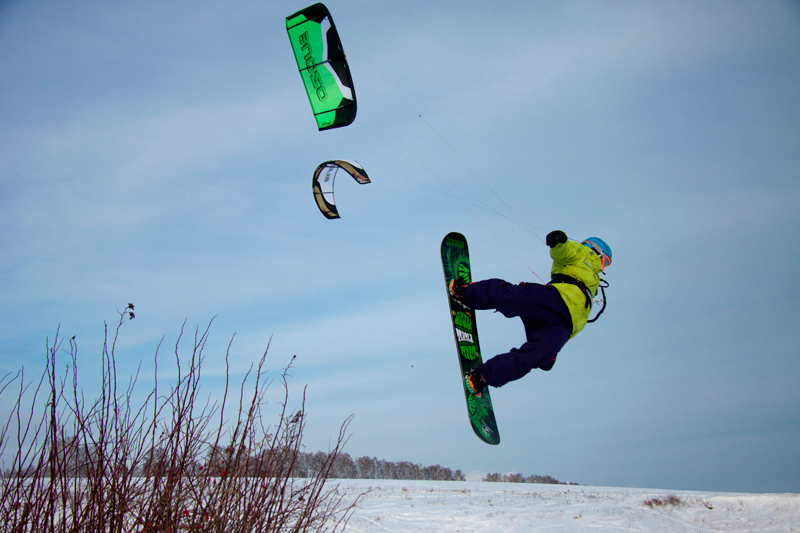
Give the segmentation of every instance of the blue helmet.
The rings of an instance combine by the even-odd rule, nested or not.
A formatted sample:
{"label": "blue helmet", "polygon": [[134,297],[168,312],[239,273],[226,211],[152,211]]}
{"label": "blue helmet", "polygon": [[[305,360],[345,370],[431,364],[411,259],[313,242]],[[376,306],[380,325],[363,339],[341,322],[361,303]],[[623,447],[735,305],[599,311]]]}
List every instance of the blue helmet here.
{"label": "blue helmet", "polygon": [[597,253],[601,257],[601,261],[604,257],[603,264],[604,267],[611,264],[612,256],[612,251],[606,242],[597,237],[590,237],[582,242],[583,245],[589,247]]}

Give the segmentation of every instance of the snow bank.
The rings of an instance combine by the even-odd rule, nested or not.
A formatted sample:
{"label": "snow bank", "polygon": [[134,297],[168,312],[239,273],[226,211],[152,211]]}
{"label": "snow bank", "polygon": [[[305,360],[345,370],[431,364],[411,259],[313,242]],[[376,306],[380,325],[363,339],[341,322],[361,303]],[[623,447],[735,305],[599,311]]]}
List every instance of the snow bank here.
{"label": "snow bank", "polygon": [[[369,490],[351,519],[347,529],[348,533],[367,532],[582,532],[588,529],[605,532],[639,531],[646,532],[800,532],[800,494],[743,494],[553,485],[538,485],[503,483],[353,480],[340,480],[341,487],[352,494]],[[666,503],[668,496],[676,496],[681,503]]]}

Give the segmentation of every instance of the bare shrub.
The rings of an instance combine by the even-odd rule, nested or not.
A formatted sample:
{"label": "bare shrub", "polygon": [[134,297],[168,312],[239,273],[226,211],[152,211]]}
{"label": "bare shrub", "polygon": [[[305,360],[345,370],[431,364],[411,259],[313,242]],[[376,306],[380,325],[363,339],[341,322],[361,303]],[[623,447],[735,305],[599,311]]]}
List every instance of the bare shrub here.
{"label": "bare shrub", "polygon": [[664,499],[656,498],[652,498],[644,501],[644,505],[652,508],[659,507],[675,506],[679,506],[682,504],[682,500],[678,496],[674,495],[668,495]]}
{"label": "bare shrub", "polygon": [[[154,389],[138,404],[133,398],[138,372],[120,387],[116,369],[115,347],[122,325],[133,317],[133,304],[127,305],[110,343],[107,325],[102,353],[100,394],[94,401],[87,401],[78,385],[77,346],[73,336],[65,351],[58,331],[52,343],[47,343],[47,367],[38,382],[27,383],[23,371],[0,378],[0,395],[15,387],[16,399],[0,432],[0,456],[4,457],[0,491],[0,521],[3,531],[53,533],[71,531],[123,532],[170,532],[187,531],[219,532],[342,531],[362,495],[350,496],[326,482],[346,440],[346,431],[352,416],[343,422],[332,450],[321,455],[308,477],[299,480],[291,475],[300,452],[305,420],[305,388],[299,409],[290,409],[287,376],[293,362],[288,363],[278,379],[283,390],[275,424],[265,423],[265,394],[269,385],[264,367],[269,347],[247,373],[238,390],[234,409],[230,407],[229,361],[230,343],[226,352],[225,390],[219,403],[199,397],[203,353],[211,323],[204,331],[196,330],[191,354],[182,361],[177,350],[184,328],[175,346],[176,379],[164,392],[158,389],[159,344],[154,360]],[[58,372],[57,355],[64,350],[68,355],[64,371]]]}

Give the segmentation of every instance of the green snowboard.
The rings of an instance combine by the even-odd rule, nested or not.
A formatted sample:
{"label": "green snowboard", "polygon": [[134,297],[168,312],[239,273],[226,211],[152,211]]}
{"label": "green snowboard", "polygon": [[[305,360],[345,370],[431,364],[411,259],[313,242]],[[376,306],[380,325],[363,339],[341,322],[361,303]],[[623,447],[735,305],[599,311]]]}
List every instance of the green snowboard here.
{"label": "green snowboard", "polygon": [[468,282],[472,281],[467,241],[461,233],[452,232],[445,236],[441,245],[441,255],[448,298],[461,372],[461,381],[467,403],[469,417],[474,433],[487,444],[498,445],[500,440],[488,387],[483,390],[480,397],[476,397],[467,390],[464,380],[466,374],[476,367],[482,364],[475,316],[475,312],[450,295],[449,290],[450,280],[460,277]]}

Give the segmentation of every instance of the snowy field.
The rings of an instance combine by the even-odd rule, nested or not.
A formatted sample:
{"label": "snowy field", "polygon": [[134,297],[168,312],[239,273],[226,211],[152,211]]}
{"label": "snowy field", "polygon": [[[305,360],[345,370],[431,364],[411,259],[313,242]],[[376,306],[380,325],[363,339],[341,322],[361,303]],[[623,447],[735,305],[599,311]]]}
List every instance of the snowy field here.
{"label": "snowy field", "polygon": [[[800,494],[766,494],[720,493],[578,486],[471,482],[384,481],[372,480],[341,480],[339,485],[349,493],[369,490],[351,519],[346,531],[350,533],[367,532],[580,532],[589,530],[607,532],[800,532]],[[664,505],[655,504],[648,506],[645,501],[673,501]]]}

